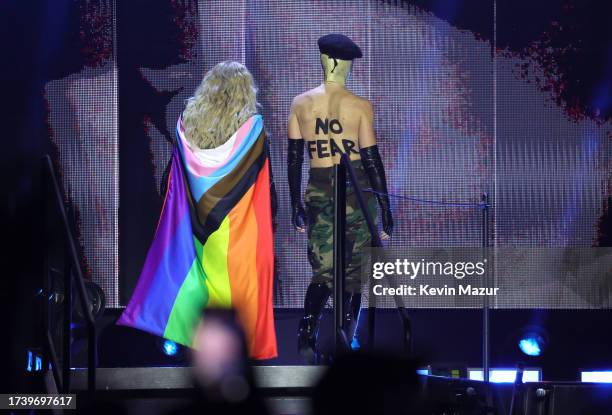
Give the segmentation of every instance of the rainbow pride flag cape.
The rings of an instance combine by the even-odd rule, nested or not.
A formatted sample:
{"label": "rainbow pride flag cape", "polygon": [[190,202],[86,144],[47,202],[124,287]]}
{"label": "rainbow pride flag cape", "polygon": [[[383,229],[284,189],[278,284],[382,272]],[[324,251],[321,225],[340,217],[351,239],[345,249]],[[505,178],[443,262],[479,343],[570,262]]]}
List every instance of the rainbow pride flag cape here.
{"label": "rainbow pride flag cape", "polygon": [[159,223],[133,296],[117,323],[143,330],[187,346],[192,347],[193,333],[205,307],[234,308],[245,331],[251,358],[263,359],[276,357],[277,353],[272,307],[273,259],[269,166],[266,138],[261,115],[254,115],[246,121],[226,143],[214,149],[192,151],[187,144],[181,118],[177,125],[177,141],[173,153],[168,185]]}

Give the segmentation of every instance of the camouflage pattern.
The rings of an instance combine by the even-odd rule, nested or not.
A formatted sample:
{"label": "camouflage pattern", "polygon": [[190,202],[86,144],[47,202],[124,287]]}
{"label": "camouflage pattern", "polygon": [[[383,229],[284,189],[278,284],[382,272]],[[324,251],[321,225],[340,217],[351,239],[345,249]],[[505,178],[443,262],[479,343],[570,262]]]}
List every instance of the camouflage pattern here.
{"label": "camouflage pattern", "polygon": [[[326,283],[331,288],[333,284],[333,188],[332,184],[333,168],[314,168],[310,170],[310,176],[305,195],[305,201],[308,218],[308,256],[313,272],[312,283]],[[371,238],[366,222],[355,195],[354,188],[347,183],[346,194],[347,198],[346,211],[346,260],[347,264],[346,273],[346,290],[352,293],[359,292],[361,285],[361,264],[363,249],[370,247]],[[360,160],[356,160],[351,163],[357,174],[359,184],[362,189],[370,187]],[[371,193],[365,192],[363,194],[371,217],[376,221],[376,200]]]}

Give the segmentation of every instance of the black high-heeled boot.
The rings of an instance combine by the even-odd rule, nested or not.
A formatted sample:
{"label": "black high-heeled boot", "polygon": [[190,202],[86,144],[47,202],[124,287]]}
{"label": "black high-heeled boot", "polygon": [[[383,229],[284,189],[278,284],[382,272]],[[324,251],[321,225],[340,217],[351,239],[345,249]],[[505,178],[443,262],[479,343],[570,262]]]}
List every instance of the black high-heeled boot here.
{"label": "black high-heeled boot", "polygon": [[319,322],[321,318],[323,309],[331,293],[331,289],[325,283],[311,283],[308,287],[305,298],[304,305],[304,316],[300,322],[297,334],[298,338],[298,352],[304,359],[306,363],[312,364],[316,363],[317,358],[316,346],[319,328]]}

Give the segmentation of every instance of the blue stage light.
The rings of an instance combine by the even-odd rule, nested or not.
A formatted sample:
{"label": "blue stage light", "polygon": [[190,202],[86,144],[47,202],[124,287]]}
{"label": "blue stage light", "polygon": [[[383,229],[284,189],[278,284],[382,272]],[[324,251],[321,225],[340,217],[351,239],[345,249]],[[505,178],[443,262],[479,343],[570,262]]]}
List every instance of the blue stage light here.
{"label": "blue stage light", "polygon": [[[516,378],[516,369],[503,369],[490,369],[489,374],[489,381],[493,383],[513,383]],[[542,379],[542,373],[540,368],[526,368],[523,372],[522,379],[523,383],[532,382],[540,382]],[[479,368],[476,369],[468,368],[468,378],[472,380],[484,381],[483,370]]]}
{"label": "blue stage light", "polygon": [[612,371],[582,371],[581,374],[581,382],[602,383],[612,383]]}
{"label": "blue stage light", "polygon": [[169,356],[175,356],[178,350],[178,347],[176,343],[170,340],[165,340],[162,347],[164,354],[168,355]]}
{"label": "blue stage light", "polygon": [[542,342],[540,336],[526,336],[519,341],[518,345],[520,350],[525,354],[529,356],[540,356],[542,352],[543,347]]}
{"label": "blue stage light", "polygon": [[31,372],[34,371],[34,366],[33,361],[34,357],[32,352],[28,350],[27,353],[27,365],[26,370],[27,372]]}
{"label": "blue stage light", "polygon": [[27,362],[26,371],[29,372],[40,372],[42,369],[42,358],[38,351],[27,350]]}

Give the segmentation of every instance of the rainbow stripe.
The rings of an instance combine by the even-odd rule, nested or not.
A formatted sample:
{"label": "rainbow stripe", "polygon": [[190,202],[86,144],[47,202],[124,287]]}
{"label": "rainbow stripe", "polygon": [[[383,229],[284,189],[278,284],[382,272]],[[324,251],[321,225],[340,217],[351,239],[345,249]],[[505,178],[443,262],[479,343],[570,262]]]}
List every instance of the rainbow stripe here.
{"label": "rainbow stripe", "polygon": [[270,197],[269,164],[266,148],[267,144],[261,116],[255,114],[224,144],[214,149],[193,151],[187,144],[181,120],[177,123],[177,144],[174,148],[168,186],[160,219],[139,280],[129,304],[119,319],[118,324],[137,328],[188,346],[192,345],[194,330],[201,316],[201,311],[207,307],[233,307],[245,330],[251,357],[258,359],[274,358],[277,354],[272,308],[273,248]]}

